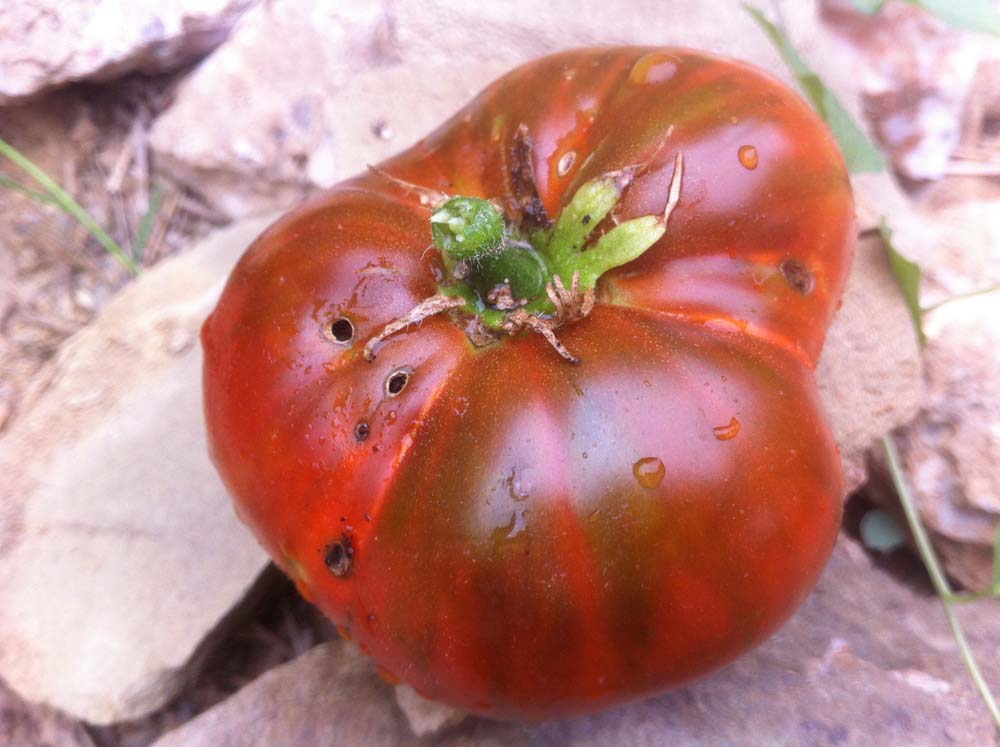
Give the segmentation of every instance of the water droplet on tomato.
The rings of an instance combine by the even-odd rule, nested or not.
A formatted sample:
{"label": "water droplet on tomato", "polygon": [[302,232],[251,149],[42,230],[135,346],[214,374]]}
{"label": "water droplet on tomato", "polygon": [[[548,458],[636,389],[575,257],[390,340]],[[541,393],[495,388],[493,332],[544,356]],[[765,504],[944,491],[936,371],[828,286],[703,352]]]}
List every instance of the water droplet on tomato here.
{"label": "water droplet on tomato", "polygon": [[742,166],[749,170],[755,169],[758,165],[759,160],[757,151],[755,147],[751,145],[742,145],[738,151],[738,159]]}
{"label": "water droplet on tomato", "polygon": [[723,441],[730,440],[736,437],[740,431],[741,425],[739,421],[736,417],[732,417],[728,424],[714,427],[713,432],[716,438]]}
{"label": "water droplet on tomato", "polygon": [[678,61],[671,55],[661,52],[657,52],[643,56],[633,66],[629,74],[628,82],[635,85],[652,84],[664,82],[672,78],[678,69]]}
{"label": "water droplet on tomato", "polygon": [[565,177],[573,166],[576,159],[576,151],[570,150],[561,156],[557,164],[557,173],[559,177]]}
{"label": "water droplet on tomato", "polygon": [[644,487],[652,489],[658,487],[662,482],[666,473],[665,467],[663,463],[659,458],[653,457],[644,457],[635,462],[632,469],[635,479]]}

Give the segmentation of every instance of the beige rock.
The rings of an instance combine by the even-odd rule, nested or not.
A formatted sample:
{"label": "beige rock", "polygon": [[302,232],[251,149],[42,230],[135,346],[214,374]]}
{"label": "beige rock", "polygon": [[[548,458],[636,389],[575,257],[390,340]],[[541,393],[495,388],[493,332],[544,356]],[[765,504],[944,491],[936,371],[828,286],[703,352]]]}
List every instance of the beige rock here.
{"label": "beige rock", "polygon": [[990,587],[993,579],[993,545],[1000,521],[1000,393],[1000,292],[950,303],[927,316],[928,342],[925,355],[929,393],[919,417],[903,431],[900,441],[901,454],[908,481],[922,519],[936,537],[946,569],[966,587],[978,590]]}
{"label": "beige rock", "polygon": [[274,0],[250,12],[225,46],[202,64],[179,88],[176,103],[155,123],[150,143],[170,170],[197,185],[215,204],[234,215],[290,204],[307,187],[326,187],[410,145],[432,130],[496,77],[528,59],[561,49],[592,44],[674,44],[698,47],[750,60],[788,80],[788,72],[769,42],[736,0],[672,3],[614,0],[582,8],[569,0],[527,6],[512,0],[474,5],[458,0],[405,3],[330,4],[317,0]]}
{"label": "beige rock", "polygon": [[920,353],[913,325],[889,266],[880,238],[876,235],[863,238],[858,243],[854,262],[841,307],[830,329],[816,374],[822,400],[841,451],[847,491],[858,488],[865,478],[865,454],[884,435],[915,416],[924,397]]}
{"label": "beige rock", "polygon": [[258,0],[75,0],[68,2],[53,0],[24,0],[0,4],[0,105],[72,81],[87,79],[105,80],[134,70],[151,73],[173,70],[202,56],[224,40],[239,17]]}
{"label": "beige rock", "polygon": [[[995,292],[949,303],[925,314],[926,348],[924,352],[927,396],[917,417],[902,430],[898,442],[909,488],[947,571],[966,588],[981,590],[993,583],[993,542],[1000,519],[1000,359],[1000,336],[996,321],[1000,316],[1000,292]],[[925,201],[925,216],[917,225],[925,234],[917,238],[910,223],[907,251],[923,268],[922,302],[927,305],[1000,283],[1000,198],[988,189],[976,188],[960,178],[942,181]],[[870,495],[891,507],[896,503],[886,470],[877,471]]]}
{"label": "beige rock", "polygon": [[68,341],[38,379],[33,406],[0,441],[0,675],[24,698],[53,705],[90,722],[103,723],[136,717],[163,704],[182,683],[186,667],[205,638],[247,592],[267,560],[251,536],[236,520],[225,492],[207,456],[201,407],[199,325],[214,303],[234,259],[267,222],[258,220],[221,232],[190,253],[163,263],[117,296],[93,323]]}
{"label": "beige rock", "polygon": [[796,46],[845,102],[857,121],[869,123],[893,170],[914,179],[933,179],[942,177],[961,138],[963,110],[987,36],[957,29],[931,13],[906,3],[887,3],[877,15],[864,15],[851,0],[822,0],[818,4],[823,22],[820,26],[812,3],[788,2],[781,4],[785,21],[792,30]]}
{"label": "beige rock", "polygon": [[400,684],[395,689],[395,696],[397,705],[403,713],[412,731],[417,737],[421,737],[439,732],[462,721],[466,716],[465,712],[443,704],[425,698],[420,695],[411,687],[405,684]]}
{"label": "beige rock", "polygon": [[[993,733],[988,714],[972,690],[937,600],[909,589],[872,566],[862,550],[848,540],[843,540],[819,586],[797,615],[770,641],[714,676],[672,693],[588,717],[533,726],[499,723],[471,717],[437,736],[433,745],[557,745],[571,747],[682,744],[686,746],[750,745],[770,747],[904,745],[911,747],[990,744]],[[223,703],[161,739],[154,747],[247,747],[353,745],[410,745],[416,742],[392,704],[391,694],[369,665],[343,643],[327,644],[260,678]],[[973,638],[987,652],[1000,645],[1000,632],[984,608],[965,617]],[[994,667],[987,675],[996,687],[998,674]]]}
{"label": "beige rock", "polygon": [[[274,747],[281,744],[304,747],[336,745],[374,747],[390,747],[415,744],[416,739],[393,701],[392,688],[377,676],[375,666],[352,645],[340,641],[318,646],[292,662],[270,671],[221,704],[158,740],[153,747]],[[494,745],[498,747],[518,744],[519,727],[496,723],[478,723],[464,733],[434,740],[436,745]]]}

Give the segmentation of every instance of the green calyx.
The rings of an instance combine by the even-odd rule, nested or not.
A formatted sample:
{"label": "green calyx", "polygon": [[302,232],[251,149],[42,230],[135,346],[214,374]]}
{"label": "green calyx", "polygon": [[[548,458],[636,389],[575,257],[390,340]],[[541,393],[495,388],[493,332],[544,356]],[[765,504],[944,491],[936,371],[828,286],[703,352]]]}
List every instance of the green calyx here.
{"label": "green calyx", "polygon": [[623,190],[621,174],[610,174],[585,182],[563,208],[553,226],[524,236],[516,224],[508,224],[500,210],[489,200],[455,196],[437,208],[431,216],[431,231],[434,243],[441,251],[452,277],[439,288],[441,294],[466,298],[466,311],[478,316],[487,327],[501,329],[513,308],[522,308],[530,314],[544,316],[557,312],[546,289],[557,280],[570,289],[574,277],[578,277],[578,292],[583,293],[593,290],[602,275],[639,257],[664,235],[670,212],[678,201],[683,163],[678,156],[665,212],[661,214],[638,217],[614,226],[592,241],[593,232],[620,202]]}
{"label": "green calyx", "polygon": [[503,215],[492,203],[484,199],[458,196],[450,199],[435,210],[431,216],[431,230],[434,244],[453,260],[460,261],[498,253],[502,248],[505,226]]}

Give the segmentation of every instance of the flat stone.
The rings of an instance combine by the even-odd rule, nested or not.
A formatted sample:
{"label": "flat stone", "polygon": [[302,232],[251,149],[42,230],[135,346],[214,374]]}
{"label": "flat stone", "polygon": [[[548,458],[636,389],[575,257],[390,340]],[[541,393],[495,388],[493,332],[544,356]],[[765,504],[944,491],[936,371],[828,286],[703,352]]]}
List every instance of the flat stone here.
{"label": "flat stone", "polygon": [[[439,734],[434,745],[571,745],[581,747],[681,744],[690,747],[728,745],[765,745],[769,747],[903,745],[910,747],[990,744],[993,734],[988,712],[973,692],[937,600],[915,591],[873,566],[861,549],[850,540],[842,539],[821,582],[796,616],[770,641],[713,676],[662,696],[588,717],[531,726],[502,723],[471,717]],[[155,747],[265,747],[277,744],[316,747],[332,744],[411,745],[416,739],[393,704],[391,690],[378,679],[372,666],[347,644],[330,642],[263,676],[235,695],[156,742]],[[1000,644],[1000,635],[989,609],[980,608],[965,617],[970,634],[985,656]],[[987,673],[995,687],[999,673],[993,668]]]}
{"label": "flat stone", "polygon": [[309,188],[327,187],[407,147],[429,133],[499,75],[541,54],[588,44],[675,44],[707,49],[755,62],[788,81],[788,72],[769,41],[747,14],[727,0],[663,3],[656,0],[610,0],[591,6],[582,14],[574,3],[486,3],[474,7],[460,0],[437,2],[432,12],[423,3],[378,2],[336,5],[318,0],[273,0],[250,11],[228,41],[179,85],[175,104],[156,121],[149,141],[166,169],[197,186],[216,206],[235,216],[289,205]]}
{"label": "flat stone", "polygon": [[258,0],[97,0],[68,2],[56,0],[19,0],[0,4],[0,105],[73,81],[88,79],[105,80],[134,70],[151,73],[173,70],[204,55],[224,40],[241,15]]}
{"label": "flat stone", "polygon": [[95,724],[133,718],[159,707],[180,687],[200,645],[248,591],[267,561],[261,549],[233,513],[228,496],[208,459],[201,406],[199,326],[215,302],[235,258],[266,225],[267,219],[247,222],[215,234],[187,254],[166,261],[121,292],[90,325],[71,338],[38,377],[31,405],[0,442],[0,659],[0,674],[24,699],[49,704]]}
{"label": "flat stone", "polygon": [[[913,421],[903,427],[897,440],[907,482],[919,513],[948,573],[967,589],[982,590],[993,584],[993,544],[1000,521],[1000,478],[996,466],[1000,458],[1000,337],[996,321],[1000,316],[1000,294],[996,291],[943,304],[924,314],[926,394]],[[1000,256],[995,248],[1000,244],[1000,193],[986,180],[946,179],[924,198],[920,214],[894,213],[893,226],[901,226],[893,242],[922,267],[921,302],[925,307],[1000,283]],[[877,459],[867,494],[892,510],[899,505],[886,467]],[[897,201],[883,193],[883,206]],[[874,180],[865,185],[875,193]]]}
{"label": "flat stone", "polygon": [[[392,687],[377,676],[375,666],[350,643],[332,642],[318,646],[291,662],[268,672],[219,705],[158,740],[153,747],[273,747],[280,744],[301,747],[337,745],[363,745],[367,747],[389,747],[414,744],[415,739],[402,713],[396,708]],[[462,745],[504,746],[518,744],[520,728],[513,725],[483,722],[463,732],[436,739],[433,744],[451,747]]]}
{"label": "flat stone", "polygon": [[854,262],[840,308],[829,331],[816,373],[821,399],[840,449],[847,491],[855,490],[866,478],[865,454],[884,435],[913,418],[919,410],[924,393],[921,357],[914,326],[889,265],[881,239],[876,235],[863,237],[856,246]]}

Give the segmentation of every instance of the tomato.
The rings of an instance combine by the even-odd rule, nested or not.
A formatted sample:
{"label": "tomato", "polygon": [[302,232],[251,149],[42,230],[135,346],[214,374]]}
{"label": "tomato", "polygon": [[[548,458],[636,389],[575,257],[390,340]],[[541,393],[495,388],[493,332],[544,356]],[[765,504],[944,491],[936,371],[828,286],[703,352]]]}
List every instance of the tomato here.
{"label": "tomato", "polygon": [[[805,103],[781,83],[749,65],[688,50],[628,47],[575,50],[534,61],[499,79],[434,133],[399,155],[299,206],[264,233],[241,258],[203,331],[205,408],[213,457],[243,519],[297,586],[390,675],[426,696],[493,717],[536,720],[587,712],[656,693],[718,668],[770,636],[805,598],[832,550],[841,514],[842,486],[838,453],[820,407],[812,372],[844,284],[856,233],[849,178],[833,138]],[[435,221],[549,261],[554,230],[589,232],[571,248],[581,258],[619,226],[647,219],[642,253],[577,288],[575,313],[561,315],[534,279],[526,305],[511,282],[499,285],[513,305],[490,301],[432,241],[430,215],[455,194],[495,201],[506,236],[491,233],[497,216],[471,228],[454,203]],[[611,208],[592,217],[579,194],[609,184]],[[416,324],[411,312],[431,298],[447,305]]]}

